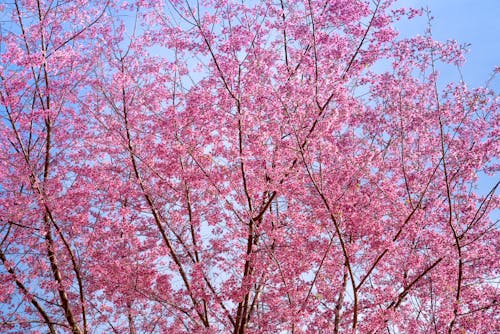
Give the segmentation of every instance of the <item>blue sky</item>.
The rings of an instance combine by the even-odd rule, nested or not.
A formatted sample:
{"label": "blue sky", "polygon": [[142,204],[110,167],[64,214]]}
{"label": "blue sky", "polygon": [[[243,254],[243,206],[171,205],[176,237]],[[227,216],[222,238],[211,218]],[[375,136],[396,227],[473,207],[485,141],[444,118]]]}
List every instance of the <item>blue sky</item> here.
{"label": "blue sky", "polygon": [[[462,71],[465,80],[471,87],[480,86],[490,77],[493,68],[500,64],[500,0],[402,0],[399,5],[418,7],[427,7],[431,10],[434,20],[432,25],[434,38],[438,40],[454,39],[461,43],[471,43],[470,51],[467,57],[467,61]],[[412,35],[422,33],[426,25],[426,19],[421,18],[410,23],[406,22],[402,28],[402,33]],[[492,85],[496,91],[500,91],[500,77]],[[456,79],[456,69],[453,73],[441,73],[447,78],[450,74],[450,79]]]}

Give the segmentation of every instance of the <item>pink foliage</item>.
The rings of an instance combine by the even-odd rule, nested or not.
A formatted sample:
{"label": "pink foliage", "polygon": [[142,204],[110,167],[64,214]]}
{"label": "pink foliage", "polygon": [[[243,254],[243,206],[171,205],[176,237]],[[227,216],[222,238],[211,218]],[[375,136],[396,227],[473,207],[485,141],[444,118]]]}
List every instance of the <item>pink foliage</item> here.
{"label": "pink foliage", "polygon": [[493,210],[498,209],[497,182],[485,196],[478,192],[478,176],[498,173],[500,104],[495,92],[487,87],[472,89],[461,83],[437,84],[439,63],[462,65],[464,49],[455,42],[436,42],[429,34],[400,40],[394,22],[423,14],[418,9],[395,9],[394,1],[349,0],[335,1],[234,1],[230,0],[182,1],[14,0],[0,6],[3,17],[0,46],[0,333],[13,333],[353,333],[494,333],[500,326],[497,291],[499,232]]}

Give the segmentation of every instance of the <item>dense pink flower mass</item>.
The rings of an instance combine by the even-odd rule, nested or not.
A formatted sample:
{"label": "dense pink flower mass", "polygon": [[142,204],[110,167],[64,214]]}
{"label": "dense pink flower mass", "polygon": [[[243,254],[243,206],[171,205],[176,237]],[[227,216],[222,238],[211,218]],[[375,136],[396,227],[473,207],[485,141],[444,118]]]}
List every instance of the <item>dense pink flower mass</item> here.
{"label": "dense pink flower mass", "polygon": [[472,89],[463,82],[439,82],[438,69],[444,65],[462,66],[464,49],[456,43],[434,41],[431,27],[421,36],[402,39],[394,28],[394,22],[425,14],[417,9],[402,9],[391,0],[266,0],[252,1],[216,0],[126,1],[115,0],[12,0],[1,5],[0,54],[0,333],[395,333],[493,333],[500,329],[498,278],[500,274],[497,186],[491,180],[487,190],[478,192],[478,177],[499,172],[499,98],[488,86]]}

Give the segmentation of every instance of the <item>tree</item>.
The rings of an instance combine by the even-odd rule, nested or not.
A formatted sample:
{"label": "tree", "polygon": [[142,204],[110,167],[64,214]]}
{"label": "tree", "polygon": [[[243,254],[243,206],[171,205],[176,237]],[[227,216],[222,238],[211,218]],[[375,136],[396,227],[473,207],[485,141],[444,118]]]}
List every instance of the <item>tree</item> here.
{"label": "tree", "polygon": [[2,6],[0,113],[0,330],[4,333],[350,333],[492,333],[500,327],[497,309],[499,264],[496,260],[500,238],[494,211],[498,206],[497,181],[484,196],[477,189],[479,175],[498,173],[499,100],[488,86],[471,90],[463,81],[438,86],[440,64],[462,65],[464,48],[453,41],[433,41],[431,25],[424,36],[400,39],[393,25],[398,20],[426,13],[418,9],[398,9],[391,1],[218,1],[75,1],[15,0]]}

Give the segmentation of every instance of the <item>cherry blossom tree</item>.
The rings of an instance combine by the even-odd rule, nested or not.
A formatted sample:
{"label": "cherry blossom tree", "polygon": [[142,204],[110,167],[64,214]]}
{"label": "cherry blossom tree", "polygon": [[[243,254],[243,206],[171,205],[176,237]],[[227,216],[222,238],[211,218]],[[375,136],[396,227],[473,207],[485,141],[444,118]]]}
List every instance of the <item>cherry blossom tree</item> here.
{"label": "cherry blossom tree", "polygon": [[14,0],[1,5],[0,74],[0,332],[11,333],[494,333],[500,326],[497,302],[499,269],[497,258],[500,237],[497,222],[498,182],[490,184],[486,194],[478,189],[479,176],[498,174],[499,98],[489,86],[470,88],[462,81],[447,83],[439,81],[439,69],[446,65],[461,68],[465,49],[453,41],[438,42],[432,38],[432,18],[424,35],[401,39],[394,27],[397,21],[430,14],[422,10],[401,8],[391,0],[162,1]]}

